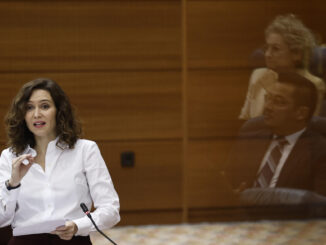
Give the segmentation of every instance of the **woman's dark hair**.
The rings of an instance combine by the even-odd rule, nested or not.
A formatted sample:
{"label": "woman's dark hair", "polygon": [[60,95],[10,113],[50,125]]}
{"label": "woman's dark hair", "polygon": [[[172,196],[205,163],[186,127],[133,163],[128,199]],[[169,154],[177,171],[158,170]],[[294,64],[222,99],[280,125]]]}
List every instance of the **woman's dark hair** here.
{"label": "woman's dark hair", "polygon": [[39,89],[45,90],[49,92],[53,100],[56,107],[56,135],[58,138],[57,146],[64,144],[68,146],[71,150],[73,148],[78,138],[80,138],[82,132],[80,123],[76,118],[68,97],[57,83],[50,79],[44,78],[38,78],[27,83],[23,86],[13,100],[5,119],[6,130],[8,138],[8,145],[12,150],[17,155],[23,152],[28,145],[35,147],[36,142],[33,133],[28,128],[25,121],[26,107],[29,100],[34,90]]}

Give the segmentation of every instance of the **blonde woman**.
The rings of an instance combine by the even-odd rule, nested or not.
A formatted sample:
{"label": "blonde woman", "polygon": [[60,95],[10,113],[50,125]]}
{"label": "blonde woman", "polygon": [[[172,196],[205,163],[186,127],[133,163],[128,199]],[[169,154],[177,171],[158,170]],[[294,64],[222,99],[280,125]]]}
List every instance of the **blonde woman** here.
{"label": "blonde woman", "polygon": [[312,33],[296,16],[292,14],[282,15],[276,17],[265,30],[265,36],[266,46],[264,55],[265,57],[266,68],[261,68],[254,70],[250,78],[246,99],[241,111],[239,118],[245,120],[262,115],[264,104],[264,98],[269,86],[277,80],[277,73],[283,71],[295,71],[309,80],[316,86],[318,93],[318,103],[314,114],[319,115],[324,97],[325,89],[325,85],[322,79],[311,74],[308,69],[310,59],[313,48],[316,46],[316,42]]}

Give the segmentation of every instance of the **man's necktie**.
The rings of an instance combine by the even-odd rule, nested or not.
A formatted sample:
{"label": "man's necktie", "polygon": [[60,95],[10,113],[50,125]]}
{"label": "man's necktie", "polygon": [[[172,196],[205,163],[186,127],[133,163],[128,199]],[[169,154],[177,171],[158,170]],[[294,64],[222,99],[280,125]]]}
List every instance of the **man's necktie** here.
{"label": "man's necktie", "polygon": [[259,173],[258,176],[257,181],[256,179],[254,187],[268,187],[274,175],[277,166],[280,161],[283,152],[284,146],[289,143],[288,142],[284,137],[278,137],[275,139],[277,143],[271,151],[263,167]]}

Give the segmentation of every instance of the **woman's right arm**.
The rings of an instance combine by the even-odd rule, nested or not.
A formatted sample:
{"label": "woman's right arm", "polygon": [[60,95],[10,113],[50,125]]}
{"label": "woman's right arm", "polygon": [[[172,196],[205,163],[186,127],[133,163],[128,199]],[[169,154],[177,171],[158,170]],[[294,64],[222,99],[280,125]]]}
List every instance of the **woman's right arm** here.
{"label": "woman's right arm", "polygon": [[253,71],[251,75],[247,94],[245,103],[240,114],[239,119],[248,119],[262,115],[264,102],[264,96],[263,98],[264,91],[267,91],[274,84],[278,77],[277,73],[272,70],[265,68],[260,68]]}
{"label": "woman's right arm", "polygon": [[257,74],[257,72],[261,69],[257,69],[253,71],[250,77],[245,101],[240,113],[239,118],[240,119],[242,119],[247,120],[251,118],[251,114],[250,110],[252,101],[254,96],[253,93],[254,88],[256,80]]}
{"label": "woman's right arm", "polygon": [[[0,159],[0,227],[6,226],[10,224],[13,220],[16,208],[18,196],[19,196],[20,188],[16,188],[9,190],[6,185],[6,181],[8,180],[10,186],[15,186],[19,185],[21,180],[25,175],[31,166],[34,159],[29,155],[25,154],[13,159],[9,149],[5,149],[1,154]],[[27,165],[22,164],[23,159],[27,159],[31,162]]]}
{"label": "woman's right arm", "polygon": [[9,154],[10,154],[8,149],[4,150],[1,154],[0,161],[0,227],[10,225],[13,219],[16,206],[16,198],[18,194],[19,190],[19,188],[15,189],[9,191],[6,186],[5,183],[11,176],[11,160]]}

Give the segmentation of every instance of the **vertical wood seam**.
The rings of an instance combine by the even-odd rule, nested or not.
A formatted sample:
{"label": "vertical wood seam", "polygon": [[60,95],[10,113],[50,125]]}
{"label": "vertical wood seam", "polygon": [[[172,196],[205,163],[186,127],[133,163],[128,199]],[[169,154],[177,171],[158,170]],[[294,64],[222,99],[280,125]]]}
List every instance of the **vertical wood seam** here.
{"label": "vertical wood seam", "polygon": [[181,0],[181,49],[182,55],[181,53],[182,65],[182,105],[182,134],[183,138],[182,145],[182,188],[182,222],[186,223],[188,220],[188,169],[187,165],[188,137],[188,128],[187,105],[187,77],[188,73],[187,58],[187,15],[186,17],[187,11],[187,4],[186,0]]}

